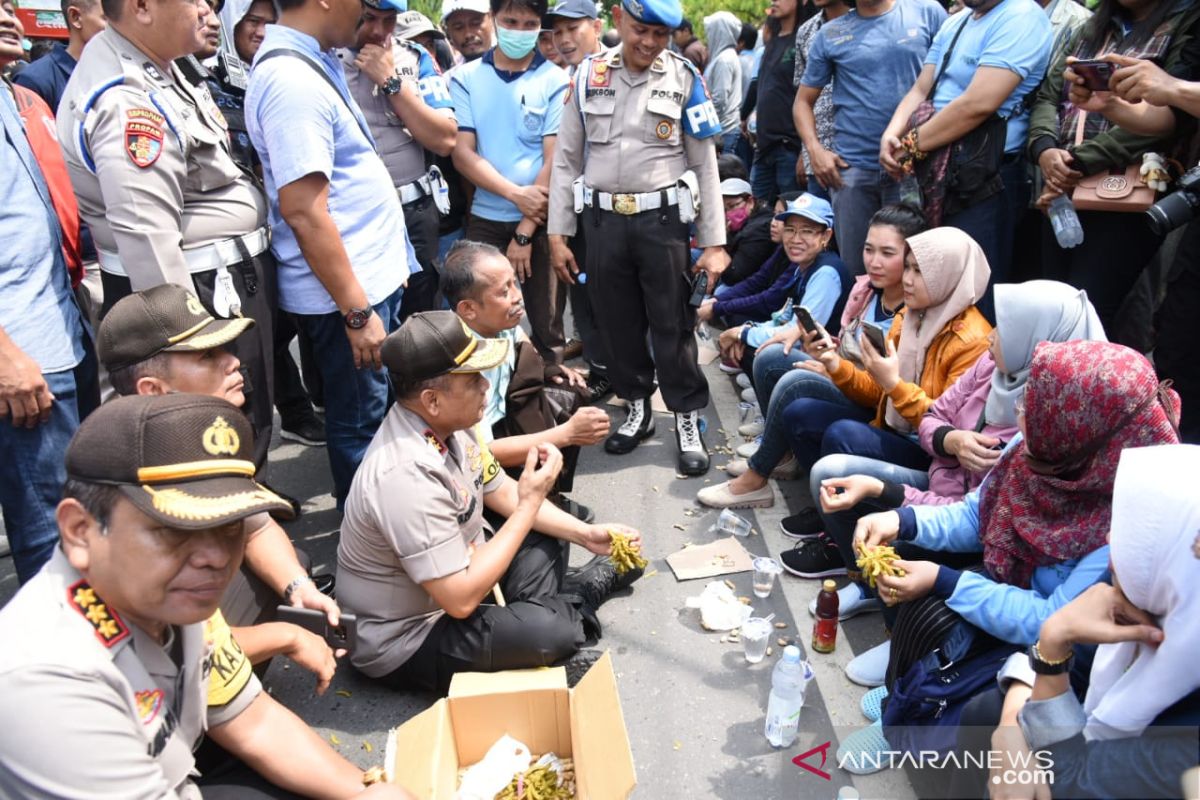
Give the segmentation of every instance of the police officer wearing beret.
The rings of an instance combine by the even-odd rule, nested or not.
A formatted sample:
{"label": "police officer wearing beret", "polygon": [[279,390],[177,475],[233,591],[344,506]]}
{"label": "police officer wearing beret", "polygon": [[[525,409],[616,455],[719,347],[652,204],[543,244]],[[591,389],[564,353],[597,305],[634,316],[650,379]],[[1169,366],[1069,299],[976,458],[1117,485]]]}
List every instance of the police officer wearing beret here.
{"label": "police officer wearing beret", "polygon": [[[290,505],[254,480],[253,434],[247,421],[226,400],[180,393],[168,396],[119,398],[99,408],[81,426],[66,453],[67,484],[56,514],[62,541],[49,563],[0,611],[0,694],[0,795],[18,797],[207,798],[282,797],[411,797],[399,787],[383,784],[363,789],[364,775],[265,691],[216,607],[243,556],[247,518],[266,511],[291,515]],[[228,771],[196,777],[193,750],[205,732],[237,760]]]}
{"label": "police officer wearing beret", "polygon": [[[622,44],[583,61],[573,78],[560,127],[551,180],[548,226],[552,265],[561,279],[571,284],[579,270],[567,241],[580,225],[587,226],[588,289],[609,356],[608,374],[618,395],[630,403],[626,422],[606,440],[606,451],[625,454],[654,432],[650,401],[657,371],[663,398],[675,415],[679,471],[690,476],[706,473],[710,460],[699,427],[699,411],[708,404],[708,385],[698,365],[694,335],[695,311],[688,304],[693,285],[692,273],[704,273],[711,288],[729,263],[713,138],[720,135],[720,122],[698,71],[690,62],[666,49],[671,31],[683,19],[679,0],[626,0],[611,10]],[[694,219],[701,257],[689,271],[689,225]],[[648,329],[654,357],[645,341]]]}
{"label": "police officer wearing beret", "polygon": [[129,293],[169,282],[191,289],[216,317],[252,317],[258,325],[236,343],[236,353],[246,368],[249,388],[247,409],[259,443],[255,463],[264,464],[271,434],[272,312],[275,302],[275,264],[269,250],[266,197],[231,156],[227,125],[207,88],[190,83],[172,61],[205,48],[210,5],[203,0],[102,0],[109,27],[90,42],[69,81],[57,115],[58,134],[82,216],[92,231],[97,249],[107,309]]}

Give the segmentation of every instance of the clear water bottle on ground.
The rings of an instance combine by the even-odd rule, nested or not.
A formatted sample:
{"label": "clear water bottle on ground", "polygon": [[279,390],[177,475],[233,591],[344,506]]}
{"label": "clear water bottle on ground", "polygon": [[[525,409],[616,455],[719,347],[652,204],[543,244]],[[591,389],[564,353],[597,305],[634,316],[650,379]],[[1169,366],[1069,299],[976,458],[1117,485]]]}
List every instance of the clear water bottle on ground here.
{"label": "clear water bottle on ground", "polygon": [[899,182],[899,187],[900,201],[905,204],[920,208],[922,207],[922,196],[919,182],[916,176],[911,173],[907,173]]}
{"label": "clear water bottle on ground", "polygon": [[814,674],[810,664],[800,660],[800,649],[792,644],[785,648],[782,656],[774,668],[765,724],[765,735],[772,746],[779,748],[790,746],[797,737],[800,713],[803,705],[806,687]]}
{"label": "clear water bottle on ground", "polygon": [[1048,210],[1049,217],[1059,246],[1063,248],[1072,248],[1081,244],[1084,239],[1084,234],[1076,211],[1070,198],[1065,195],[1059,195],[1050,204]]}

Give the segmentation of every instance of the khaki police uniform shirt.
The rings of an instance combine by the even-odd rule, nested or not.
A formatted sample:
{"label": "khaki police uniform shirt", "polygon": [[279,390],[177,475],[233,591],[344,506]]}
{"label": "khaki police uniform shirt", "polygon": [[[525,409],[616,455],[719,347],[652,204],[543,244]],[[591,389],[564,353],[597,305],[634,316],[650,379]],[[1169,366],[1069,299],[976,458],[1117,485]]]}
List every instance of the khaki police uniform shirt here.
{"label": "khaki police uniform shirt", "polygon": [[576,229],[572,183],[580,174],[591,188],[609,193],[641,193],[672,187],[687,169],[695,170],[700,186],[701,202],[696,222],[698,246],[705,247],[725,244],[724,210],[719,188],[715,147],[712,139],[698,139],[685,133],[683,122],[686,101],[692,94],[694,81],[701,80],[687,61],[669,51],[663,51],[648,70],[638,73],[624,67],[620,45],[582,62],[567,94],[556,145],[550,187],[548,233],[572,236]]}
{"label": "khaki police uniform shirt", "polygon": [[396,403],[386,416],[362,460],[346,501],[338,551],[337,597],[345,612],[357,614],[357,644],[350,656],[354,666],[370,676],[381,677],[394,671],[413,655],[444,611],[420,584],[460,572],[468,567],[471,546],[485,542],[483,494],[501,487],[505,476],[483,441],[477,425],[473,432],[459,431],[442,443],[420,416]]}
{"label": "khaki police uniform shirt", "polygon": [[190,85],[174,64],[165,72],[111,26],[90,41],[68,83],[57,114],[58,133],[83,220],[90,226],[98,249],[119,257],[121,268],[129,277],[135,292],[167,281],[190,288],[192,284],[183,251],[254,231],[265,224],[267,206],[263,194],[232,160],[225,122],[206,87]]}
{"label": "khaki police uniform shirt", "polygon": [[165,646],[123,618],[96,593],[57,550],[48,565],[27,583],[0,613],[0,698],[0,796],[28,798],[70,797],[155,798],[201,798],[192,780],[195,765],[192,753],[206,729],[227,722],[243,712],[260,693],[262,687],[219,612],[206,622],[174,628]]}

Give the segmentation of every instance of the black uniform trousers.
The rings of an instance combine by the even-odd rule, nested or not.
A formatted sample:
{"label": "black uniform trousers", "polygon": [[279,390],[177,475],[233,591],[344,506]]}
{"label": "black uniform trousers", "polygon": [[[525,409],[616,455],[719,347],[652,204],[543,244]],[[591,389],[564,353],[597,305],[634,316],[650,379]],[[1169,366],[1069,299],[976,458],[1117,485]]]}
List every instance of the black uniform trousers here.
{"label": "black uniform trousers", "polygon": [[434,625],[417,651],[384,681],[399,689],[420,689],[445,694],[455,672],[489,672],[551,665],[569,656],[601,632],[593,610],[586,609],[580,596],[562,593],[568,558],[568,542],[530,531],[500,582],[507,606],[482,604],[466,619],[456,619],[445,613]]}
{"label": "black uniform trousers", "polygon": [[[641,400],[654,394],[656,367],[663,397],[669,410],[681,413],[705,408],[709,399],[708,384],[697,362],[698,350],[694,334],[697,313],[689,304],[691,281],[688,225],[682,222],[675,206],[625,216],[594,207],[584,209],[578,224],[587,227],[587,254],[588,290],[598,328],[609,356],[607,374],[618,396],[626,400]],[[649,330],[650,349],[645,339]]]}
{"label": "black uniform trousers", "polygon": [[402,205],[407,232],[422,271],[410,276],[402,300],[399,315],[401,322],[405,321],[411,314],[438,308],[437,297],[439,278],[436,263],[439,241],[438,233],[440,216],[432,196],[425,196]]}
{"label": "black uniform trousers", "polygon": [[587,282],[586,253],[587,227],[582,222],[582,217],[577,227],[577,234],[570,239],[570,248],[581,273],[575,277],[575,283],[569,286],[569,295],[575,327],[583,346],[583,358],[593,374],[606,375],[609,359],[606,347],[606,343],[598,329]]}
{"label": "black uniform trousers", "polygon": [[[243,411],[247,414],[255,434],[254,462],[262,479],[272,436],[273,418],[273,386],[274,352],[273,319],[277,305],[277,276],[275,259],[269,250],[228,268],[241,304],[241,314],[257,323],[225,347],[239,358],[245,379],[246,402]],[[102,318],[115,303],[133,292],[128,277],[102,272],[104,303],[101,314]],[[214,314],[213,298],[216,270],[192,273],[193,288],[204,307]]]}

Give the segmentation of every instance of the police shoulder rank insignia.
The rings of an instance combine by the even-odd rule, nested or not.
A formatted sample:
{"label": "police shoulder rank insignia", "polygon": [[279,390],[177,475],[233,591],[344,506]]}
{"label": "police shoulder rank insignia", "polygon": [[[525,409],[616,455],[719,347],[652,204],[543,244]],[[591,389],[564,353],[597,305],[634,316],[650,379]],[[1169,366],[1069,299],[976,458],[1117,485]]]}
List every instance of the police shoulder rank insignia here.
{"label": "police shoulder rank insignia", "polygon": [[669,121],[663,120],[657,123],[655,130],[656,137],[660,140],[665,140],[669,139],[673,131],[674,125]]}
{"label": "police shoulder rank insignia", "polygon": [[426,428],[422,434],[427,444],[434,449],[440,454],[445,455],[447,451],[446,445],[442,442],[431,428]]}
{"label": "police shoulder rank insignia", "polygon": [[85,580],[81,580],[67,587],[67,597],[69,605],[73,608],[93,626],[97,640],[106,647],[111,648],[130,636],[130,631],[114,610],[109,609]]}
{"label": "police shoulder rank insignia", "polygon": [[133,108],[126,112],[126,124],[125,133],[126,149],[132,162],[140,168],[146,168],[155,163],[162,151],[164,132],[164,116],[148,108]]}

